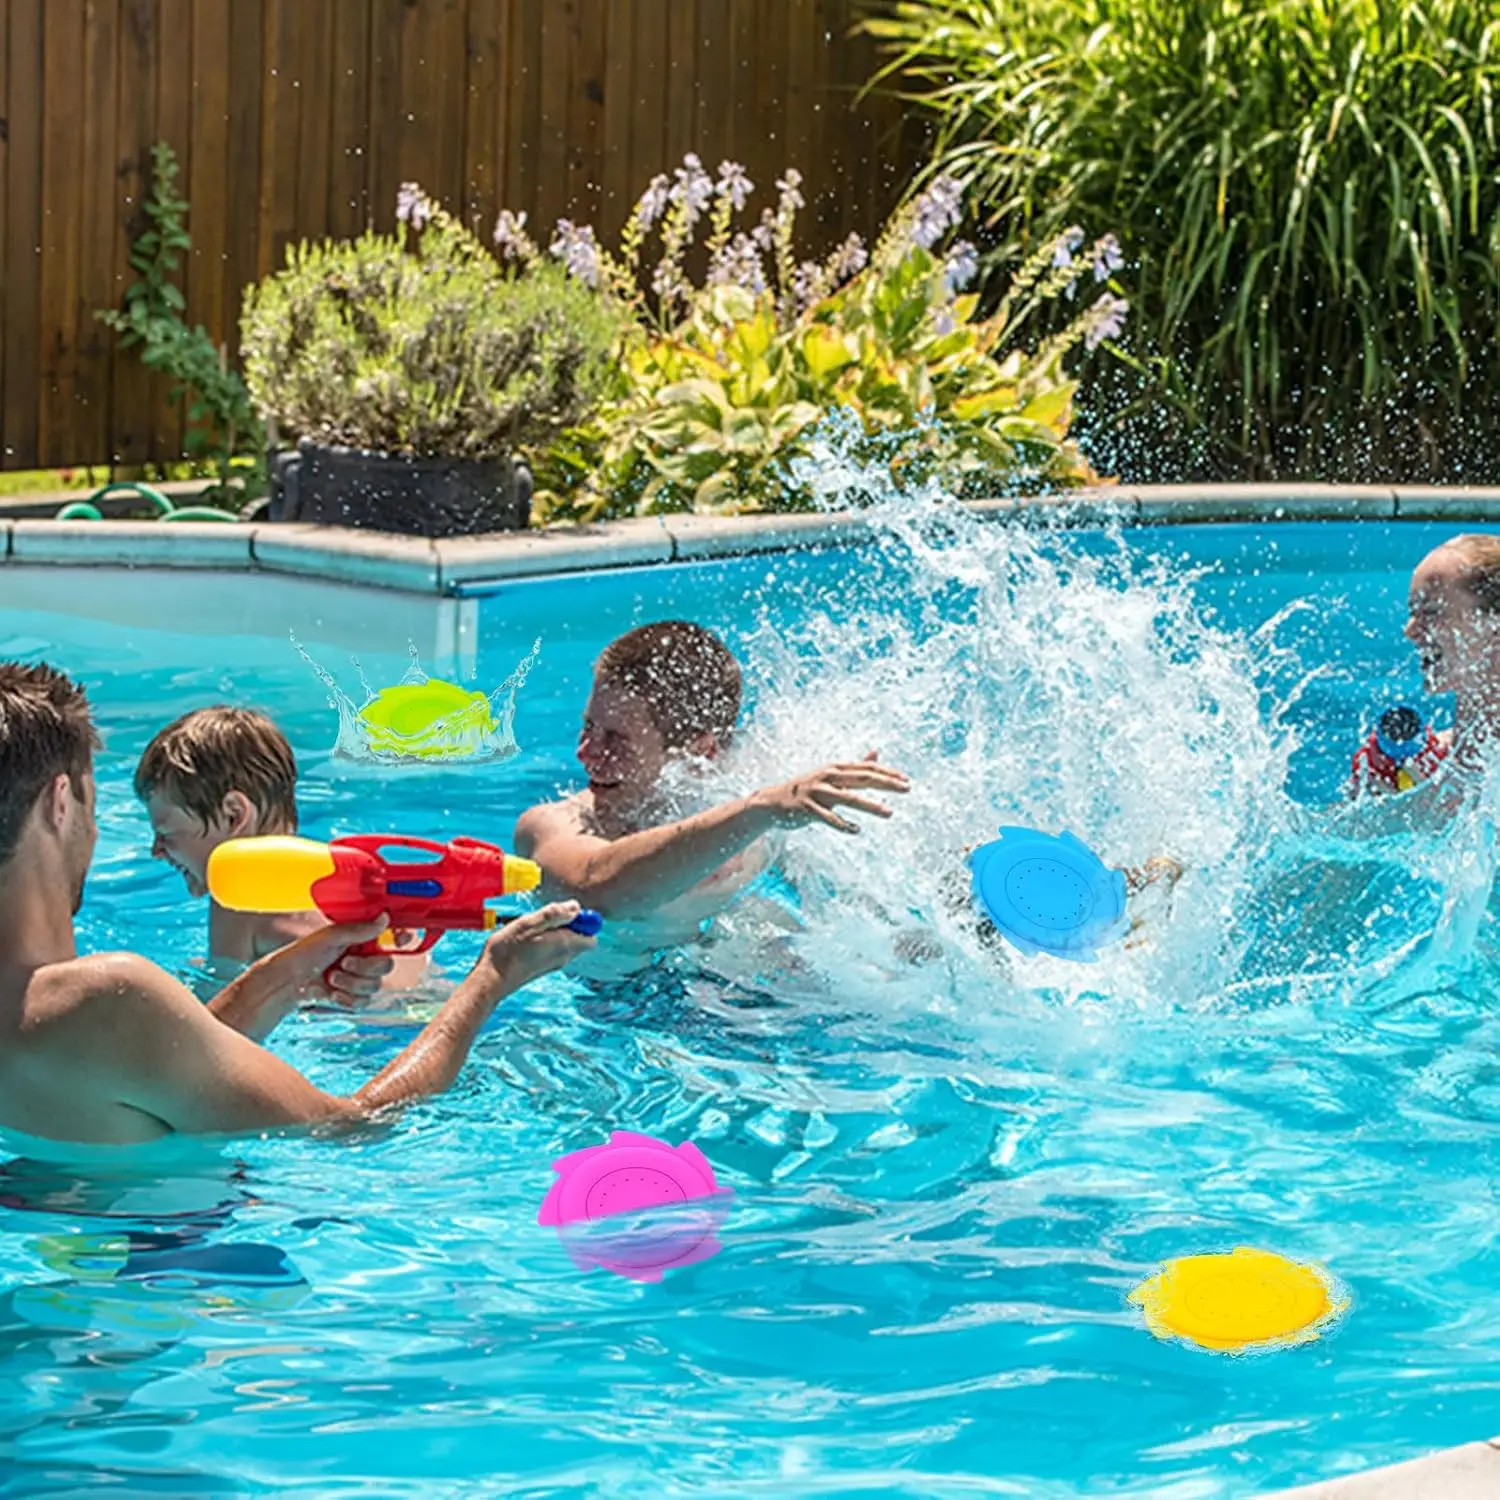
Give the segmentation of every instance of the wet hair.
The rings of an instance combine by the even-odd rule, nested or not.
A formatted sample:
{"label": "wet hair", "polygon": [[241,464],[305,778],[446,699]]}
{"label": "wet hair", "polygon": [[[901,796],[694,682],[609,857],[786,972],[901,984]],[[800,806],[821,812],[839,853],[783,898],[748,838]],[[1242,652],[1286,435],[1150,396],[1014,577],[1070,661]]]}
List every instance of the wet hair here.
{"label": "wet hair", "polygon": [[1454,538],[1442,545],[1458,554],[1464,564],[1460,582],[1483,610],[1500,613],[1500,535],[1484,533],[1467,533]]}
{"label": "wet hair", "polygon": [[227,706],[213,706],[188,713],[161,730],[148,745],[135,771],[135,791],[142,800],[159,791],[199,820],[205,831],[221,816],[225,796],[238,790],[252,802],[259,814],[262,832],[296,832],[298,819],[295,797],[296,761],[288,740],[271,720],[260,713]]}
{"label": "wet hair", "polygon": [[595,682],[617,686],[640,696],[668,749],[682,749],[702,734],[711,733],[722,742],[728,738],[740,713],[742,686],[740,666],[725,644],[709,630],[687,621],[665,621],[633,629],[607,646],[596,663]]}
{"label": "wet hair", "polygon": [[93,752],[100,745],[84,690],[59,671],[45,664],[27,665],[10,662],[0,664],[0,863],[13,857],[27,819],[45,789],[60,773],[70,776],[75,798],[82,800],[82,782],[92,771]]}

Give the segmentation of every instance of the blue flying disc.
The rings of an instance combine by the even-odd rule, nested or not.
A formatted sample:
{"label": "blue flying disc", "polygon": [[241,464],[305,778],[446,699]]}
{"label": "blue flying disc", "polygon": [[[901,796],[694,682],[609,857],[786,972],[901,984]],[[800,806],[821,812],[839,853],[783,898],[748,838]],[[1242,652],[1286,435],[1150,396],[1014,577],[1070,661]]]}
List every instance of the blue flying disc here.
{"label": "blue flying disc", "polygon": [[1077,961],[1094,961],[1098,949],[1118,940],[1128,929],[1125,880],[1122,871],[1112,870],[1070,832],[1055,836],[1020,827],[1001,827],[998,838],[976,849],[970,857],[974,894],[999,932],[1026,956],[1042,953]]}

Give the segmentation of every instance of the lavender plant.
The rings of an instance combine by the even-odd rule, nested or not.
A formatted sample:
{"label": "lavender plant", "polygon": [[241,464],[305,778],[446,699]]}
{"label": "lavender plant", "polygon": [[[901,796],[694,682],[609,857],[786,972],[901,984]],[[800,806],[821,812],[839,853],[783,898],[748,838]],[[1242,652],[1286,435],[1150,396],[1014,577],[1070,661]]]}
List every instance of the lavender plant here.
{"label": "lavender plant", "polygon": [[[582,250],[556,264],[530,251],[522,268],[505,268],[476,237],[412,182],[398,193],[394,234],[368,232],[352,242],[304,244],[289,249],[285,268],[247,291],[241,324],[247,384],[257,407],[285,435],[415,457],[493,458],[543,443],[587,418],[618,389],[614,355],[627,316],[589,276]],[[511,221],[513,234],[526,245],[524,221]]]}

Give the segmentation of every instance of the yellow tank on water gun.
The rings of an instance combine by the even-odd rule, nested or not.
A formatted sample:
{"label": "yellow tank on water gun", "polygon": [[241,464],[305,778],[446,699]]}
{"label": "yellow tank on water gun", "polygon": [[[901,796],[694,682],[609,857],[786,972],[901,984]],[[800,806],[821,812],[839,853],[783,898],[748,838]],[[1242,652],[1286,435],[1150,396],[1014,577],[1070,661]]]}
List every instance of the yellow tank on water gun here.
{"label": "yellow tank on water gun", "polygon": [[[212,898],[228,909],[260,913],[318,910],[333,923],[373,921],[385,913],[392,929],[422,930],[421,945],[403,952],[424,953],[448,930],[492,930],[499,916],[485,904],[492,898],[533,890],[541,883],[539,866],[479,840],[460,838],[446,844],[404,836],[346,836],[324,843],[293,836],[276,835],[226,841],[212,852],[207,865],[207,881]],[[596,935],[604,923],[598,912],[584,910],[568,926],[586,936]],[[387,848],[421,852],[423,858],[394,863],[382,856]],[[357,953],[378,953],[381,944],[374,940],[351,950]]]}

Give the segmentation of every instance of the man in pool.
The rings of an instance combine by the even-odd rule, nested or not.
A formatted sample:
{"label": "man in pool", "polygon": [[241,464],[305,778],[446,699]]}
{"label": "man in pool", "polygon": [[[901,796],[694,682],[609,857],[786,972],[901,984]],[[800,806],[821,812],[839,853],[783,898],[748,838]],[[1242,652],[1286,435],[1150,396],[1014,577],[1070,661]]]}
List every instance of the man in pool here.
{"label": "man in pool", "polygon": [[[156,733],[134,771],[134,787],[146,808],[154,836],[151,854],[177,868],[193,897],[207,895],[207,863],[214,850],[232,838],[297,834],[296,761],[290,742],[270,718],[251,710],[219,705],[189,712]],[[319,913],[258,914],[229,911],[210,900],[208,931],[209,973],[226,980],[254,961],[327,924]],[[421,982],[427,970],[426,956],[397,958],[386,988],[408,988]]]}
{"label": "man in pool", "polygon": [[850,835],[860,830],[850,811],[886,819],[892,810],[870,793],[903,793],[909,778],[874,759],[843,761],[717,804],[686,817],[671,817],[664,805],[663,779],[674,762],[716,762],[727,752],[739,713],[742,693],[740,665],[718,636],[692,622],[667,621],[634,629],[607,646],[598,659],[576,753],[588,779],[586,788],[560,801],[534,806],[519,818],[514,837],[516,852],[540,864],[547,892],[570,896],[602,912],[615,925],[615,945],[643,953],[692,941],[769,862],[764,838],[774,831],[822,824]]}
{"label": "man in pool", "polygon": [[356,997],[370,994],[390,967],[389,958],[351,956],[347,950],[383,931],[383,921],[323,927],[253,965],[206,1007],[160,967],[131,952],[78,956],[74,927],[97,838],[93,758],[98,742],[84,692],[54,668],[0,663],[0,1131],[30,1138],[27,1154],[38,1155],[37,1142],[130,1145],[173,1135],[206,1135],[354,1120],[446,1089],[456,1077],[480,1028],[502,998],[594,945],[566,928],[579,911],[575,903],[553,904],[520,918],[489,939],[478,962],[420,1034],[387,1066],[350,1095],[328,1093],[251,1040],[321,986],[326,969],[333,992]]}

